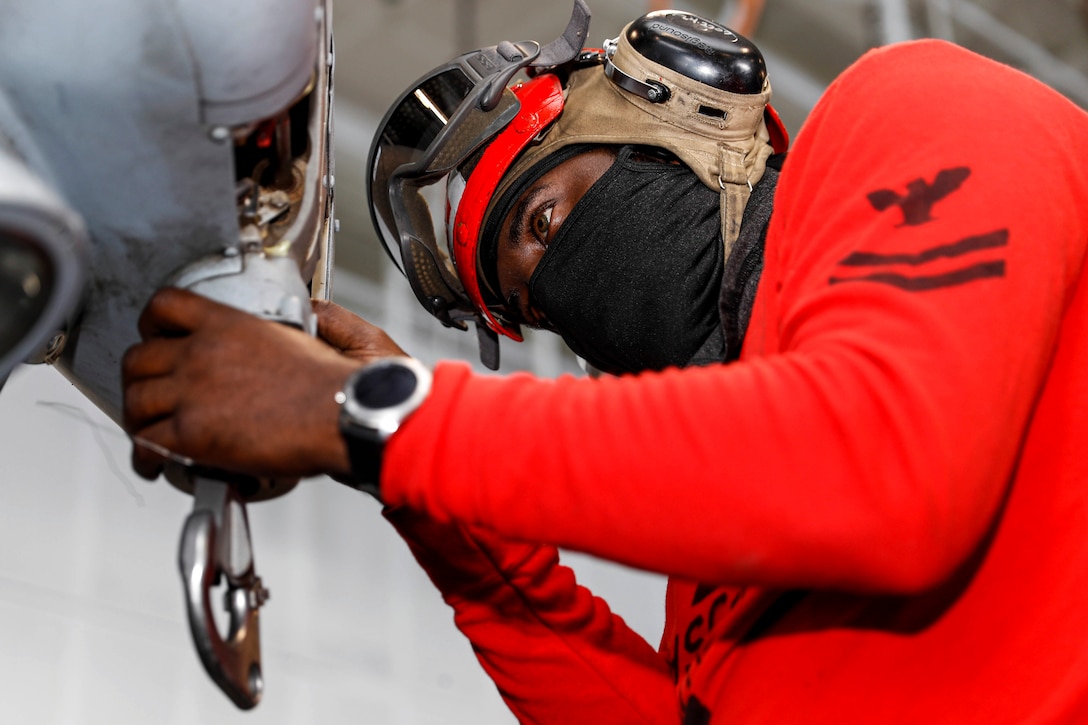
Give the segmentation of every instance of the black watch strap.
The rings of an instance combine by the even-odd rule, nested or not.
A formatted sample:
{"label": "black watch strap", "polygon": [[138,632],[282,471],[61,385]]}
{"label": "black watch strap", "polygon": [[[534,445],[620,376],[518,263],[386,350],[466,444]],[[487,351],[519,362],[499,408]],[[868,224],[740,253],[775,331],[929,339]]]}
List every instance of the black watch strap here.
{"label": "black watch strap", "polygon": [[342,425],[341,431],[347,446],[351,472],[348,485],[376,496],[380,494],[380,478],[384,443],[376,438],[371,431],[347,423]]}
{"label": "black watch strap", "polygon": [[341,406],[340,429],[348,450],[352,473],[344,483],[379,497],[379,486],[385,443],[426,398],[430,390],[432,375],[428,368],[413,358],[395,356],[377,360],[359,369],[348,378],[342,391],[337,394],[337,401]]}

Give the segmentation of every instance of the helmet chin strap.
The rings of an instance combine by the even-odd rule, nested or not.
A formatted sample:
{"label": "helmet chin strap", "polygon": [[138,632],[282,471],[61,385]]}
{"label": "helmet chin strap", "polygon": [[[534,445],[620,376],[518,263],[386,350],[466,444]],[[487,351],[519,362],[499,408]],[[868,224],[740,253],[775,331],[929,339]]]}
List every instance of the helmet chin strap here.
{"label": "helmet chin strap", "polygon": [[[759,182],[767,160],[773,153],[772,147],[766,143],[758,143],[750,148],[747,152],[724,142],[719,144],[718,184],[720,191],[720,204],[721,232],[726,260],[730,253],[739,234],[744,211],[753,188],[753,182],[749,175],[751,169],[760,169],[760,177],[754,180]],[[768,135],[764,126],[757,133],[757,138]]]}

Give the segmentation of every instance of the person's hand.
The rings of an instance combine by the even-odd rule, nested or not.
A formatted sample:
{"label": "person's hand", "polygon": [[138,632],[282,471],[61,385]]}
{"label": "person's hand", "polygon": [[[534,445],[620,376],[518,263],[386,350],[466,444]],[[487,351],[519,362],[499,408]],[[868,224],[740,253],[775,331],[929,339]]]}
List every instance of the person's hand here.
{"label": "person's hand", "polygon": [[362,328],[377,341],[367,342],[364,334],[351,332],[351,314],[337,308],[324,309],[323,334],[356,360],[294,328],[259,318],[180,289],[163,289],[150,300],[138,323],[143,341],[128,350],[122,364],[125,427],[134,438],[133,467],[142,477],[155,478],[166,460],[141,441],[147,441],[204,466],[257,476],[288,477],[322,474],[345,475],[350,468],[338,425],[339,408],[333,397],[367,354],[374,358],[394,343],[373,325]]}
{"label": "person's hand", "polygon": [[364,364],[387,356],[408,356],[403,350],[381,329],[335,303],[315,300],[312,305],[318,321],[318,337],[345,356]]}

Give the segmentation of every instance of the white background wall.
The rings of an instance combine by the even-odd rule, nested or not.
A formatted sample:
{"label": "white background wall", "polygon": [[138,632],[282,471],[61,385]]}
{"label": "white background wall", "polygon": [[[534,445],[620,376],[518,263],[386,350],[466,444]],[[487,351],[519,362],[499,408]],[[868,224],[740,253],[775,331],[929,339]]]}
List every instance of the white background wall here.
{"label": "white background wall", "polygon": [[[239,712],[207,677],[190,642],[176,560],[181,527],[192,500],[165,482],[147,483],[130,472],[128,438],[52,368],[23,365],[0,393],[0,723],[87,724],[221,724],[380,723],[384,725],[505,724],[514,722],[453,623],[450,613],[370,498],[324,479],[307,480],[285,497],[249,506],[257,570],[273,596],[260,613],[266,695],[254,712]],[[582,581],[607,600],[654,645],[660,636],[664,585],[662,579],[568,554]],[[441,344],[404,327],[396,337],[425,358]],[[550,335],[535,343],[540,361],[560,364]],[[350,304],[369,292],[347,276],[338,284]],[[395,292],[385,314],[392,316],[415,301]]]}

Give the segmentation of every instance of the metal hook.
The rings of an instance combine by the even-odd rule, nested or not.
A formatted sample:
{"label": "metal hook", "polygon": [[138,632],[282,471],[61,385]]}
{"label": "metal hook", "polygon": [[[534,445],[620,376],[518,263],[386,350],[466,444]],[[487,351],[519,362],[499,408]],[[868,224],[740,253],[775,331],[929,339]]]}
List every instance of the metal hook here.
{"label": "metal hook", "polygon": [[[179,564],[185,592],[188,617],[195,646],[207,672],[216,683],[239,708],[247,710],[258,705],[263,689],[260,655],[259,608],[270,596],[255,573],[248,521],[244,502],[233,485],[228,482],[189,470],[194,484],[194,508],[183,526],[179,554]],[[213,615],[210,590],[225,578],[226,588],[223,605],[229,615],[229,628],[226,640],[221,636]]]}

